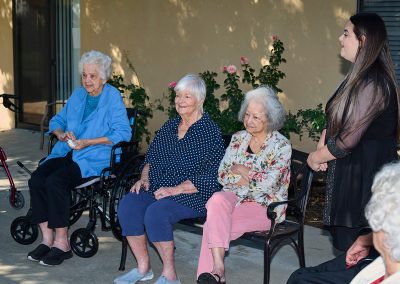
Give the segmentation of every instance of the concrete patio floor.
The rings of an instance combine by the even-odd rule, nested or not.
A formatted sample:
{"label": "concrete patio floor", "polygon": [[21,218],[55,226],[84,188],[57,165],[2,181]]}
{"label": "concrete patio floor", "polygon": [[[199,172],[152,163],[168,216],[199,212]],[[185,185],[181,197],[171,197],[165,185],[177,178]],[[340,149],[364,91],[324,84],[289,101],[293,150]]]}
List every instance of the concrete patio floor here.
{"label": "concrete patio floor", "polygon": [[[29,207],[29,192],[27,186],[29,175],[17,166],[16,161],[21,161],[29,170],[34,170],[40,158],[46,156],[46,151],[39,150],[39,144],[40,136],[39,132],[19,129],[15,129],[0,132],[0,145],[5,151],[8,157],[7,163],[12,173],[15,184],[25,197],[25,207],[20,210],[13,209],[8,202],[8,180],[5,174],[0,169],[0,226],[4,229],[0,230],[0,284],[13,283],[31,284],[46,283],[69,283],[73,284],[88,283],[112,283],[113,279],[121,274],[118,270],[121,244],[113,236],[111,232],[102,232],[99,227],[95,230],[100,244],[98,253],[90,258],[81,258],[76,256],[57,267],[45,267],[27,260],[27,253],[38,245],[40,241],[40,235],[36,242],[30,245],[20,245],[13,240],[10,234],[10,224],[17,217],[25,215]],[[263,270],[263,253],[262,249],[248,245],[247,241],[236,241],[233,245],[226,259],[226,267],[227,283],[232,284],[262,284]],[[201,240],[201,235],[189,232],[184,226],[180,225],[175,229],[176,255],[176,263],[177,271],[182,283],[195,283],[196,269]],[[306,226],[305,231],[305,244],[306,262],[308,266],[315,265],[332,258],[334,256],[327,232],[317,228]],[[292,246],[284,245],[277,253],[272,260],[271,273],[271,284],[284,284],[292,272],[298,268],[298,261]],[[154,250],[150,249],[152,263],[155,279],[139,283],[154,283],[161,271],[161,262]],[[87,214],[82,216],[78,222],[71,227],[70,233],[79,228],[86,226],[88,219]],[[135,268],[136,262],[130,254],[127,261],[127,269]]]}

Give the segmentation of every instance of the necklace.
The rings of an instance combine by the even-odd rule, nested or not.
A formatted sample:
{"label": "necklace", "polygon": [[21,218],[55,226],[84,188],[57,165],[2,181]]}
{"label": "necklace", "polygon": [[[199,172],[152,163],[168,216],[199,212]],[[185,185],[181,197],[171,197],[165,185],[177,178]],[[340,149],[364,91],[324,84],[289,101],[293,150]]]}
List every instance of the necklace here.
{"label": "necklace", "polygon": [[257,141],[255,136],[252,136],[251,141],[250,139],[250,144],[251,144],[255,147],[259,149],[260,149],[263,144],[264,144],[266,139],[267,139],[268,136],[269,138],[270,133],[265,133],[267,134],[260,139],[262,141]]}

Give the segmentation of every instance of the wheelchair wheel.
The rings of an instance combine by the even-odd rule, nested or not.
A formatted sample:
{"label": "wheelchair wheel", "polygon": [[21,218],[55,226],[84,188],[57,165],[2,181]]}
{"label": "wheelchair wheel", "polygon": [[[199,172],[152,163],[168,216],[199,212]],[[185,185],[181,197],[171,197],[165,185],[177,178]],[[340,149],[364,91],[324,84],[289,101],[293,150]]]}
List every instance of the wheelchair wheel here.
{"label": "wheelchair wheel", "polygon": [[12,194],[9,195],[9,201],[11,206],[16,209],[22,209],[24,206],[25,202],[23,194],[19,191],[15,191],[15,198],[13,203],[12,200]]}
{"label": "wheelchair wheel", "polygon": [[119,202],[122,198],[129,190],[134,183],[138,179],[139,175],[139,168],[144,158],[143,156],[135,156],[130,160],[122,167],[111,193],[109,212],[110,223],[113,234],[119,241],[122,241],[122,230],[118,220],[117,212],[118,208]]}
{"label": "wheelchair wheel", "polygon": [[98,239],[96,235],[92,232],[88,231],[84,228],[80,228],[73,232],[70,239],[70,244],[72,249],[74,253],[80,257],[84,258],[88,258],[91,257],[97,253],[99,246]]}
{"label": "wheelchair wheel", "polygon": [[24,245],[28,245],[31,244],[36,241],[36,240],[38,236],[38,227],[36,224],[32,224],[29,219],[29,218],[25,216],[23,216],[16,218],[11,224],[10,231],[12,238],[17,242]]}

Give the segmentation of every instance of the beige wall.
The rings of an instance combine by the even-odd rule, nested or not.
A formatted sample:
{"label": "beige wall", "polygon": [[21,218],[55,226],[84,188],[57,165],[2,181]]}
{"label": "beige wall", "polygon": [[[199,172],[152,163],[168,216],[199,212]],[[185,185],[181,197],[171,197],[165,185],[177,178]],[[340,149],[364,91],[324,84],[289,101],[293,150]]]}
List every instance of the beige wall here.
{"label": "beige wall", "polygon": [[[281,66],[287,77],[281,81],[280,86],[283,90],[281,97],[287,110],[295,111],[300,108],[314,108],[319,102],[324,104],[348,68],[338,55],[339,47],[337,39],[343,28],[344,22],[356,9],[356,0],[346,0],[325,1],[317,0],[164,0],[81,0],[81,52],[91,49],[101,50],[111,55],[114,61],[114,70],[130,80],[135,80],[121,55],[125,51],[129,51],[129,57],[138,72],[141,83],[147,90],[152,100],[161,97],[166,91],[168,82],[175,80],[190,72],[195,73],[210,70],[218,72],[221,86],[224,78],[221,73],[222,67],[229,64],[239,65],[239,56],[247,56],[250,60],[251,65],[257,69],[264,63],[271,44],[271,35],[277,35],[284,43],[287,63]],[[0,92],[13,93],[12,10],[11,0],[0,0]],[[7,129],[14,126],[13,114],[0,105],[0,129]],[[166,120],[166,116],[155,111],[155,117],[150,124],[151,131],[155,130]],[[292,141],[295,147],[306,150],[311,150],[315,146],[305,139],[300,143],[294,135]]]}
{"label": "beige wall", "polygon": [[[117,1],[101,0],[81,0],[81,50],[98,49],[111,54],[115,63],[114,70],[128,78],[132,77],[122,57],[123,50],[127,50],[142,83],[152,99],[159,98],[165,93],[168,82],[178,79],[186,73],[196,73],[208,70],[218,71],[221,85],[223,78],[221,71],[224,65],[231,64],[239,65],[239,56],[247,56],[252,66],[258,69],[264,61],[270,47],[272,35],[277,35],[284,43],[287,63],[282,66],[287,77],[281,81],[280,86],[283,90],[281,97],[287,110],[295,111],[300,108],[313,108],[319,103],[325,103],[342,77],[346,67],[338,55],[339,51],[338,37],[342,31],[345,21],[356,9],[356,0],[321,1],[317,0],[206,0],[202,1],[194,0],[121,0]],[[167,118],[157,111],[150,125],[151,130],[158,128]],[[315,145],[306,140],[301,143],[292,138],[293,146],[305,150],[311,150]]]}
{"label": "beige wall", "polygon": [[[7,93],[13,94],[14,90],[13,73],[13,51],[12,28],[12,0],[0,0],[0,94]],[[0,130],[4,130],[9,129],[14,127],[14,113],[4,108],[2,104],[2,99],[0,99]]]}

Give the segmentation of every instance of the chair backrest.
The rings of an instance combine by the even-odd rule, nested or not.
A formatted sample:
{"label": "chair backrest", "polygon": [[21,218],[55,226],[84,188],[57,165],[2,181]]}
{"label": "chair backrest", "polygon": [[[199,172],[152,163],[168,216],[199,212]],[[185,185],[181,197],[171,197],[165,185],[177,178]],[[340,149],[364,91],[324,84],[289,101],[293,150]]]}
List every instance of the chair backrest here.
{"label": "chair backrest", "polygon": [[129,123],[131,127],[132,133],[131,140],[128,142],[121,142],[113,146],[111,156],[110,166],[113,170],[115,172],[120,170],[120,166],[131,159],[134,156],[138,154],[139,146],[139,141],[135,141],[135,135],[137,127],[138,116],[141,112],[135,108],[126,108]]}
{"label": "chair backrest", "polygon": [[48,129],[48,125],[52,115],[54,115],[57,111],[58,108],[62,108],[66,103],[66,101],[57,101],[55,102],[47,103],[45,106],[43,114],[40,125],[41,125],[41,129]]}
{"label": "chair backrest", "polygon": [[40,125],[42,130],[48,129],[48,124],[50,119],[50,115],[52,112],[52,107],[53,107],[55,103],[48,103],[47,105],[46,103],[44,110],[43,115],[41,119]]}
{"label": "chair backrest", "polygon": [[289,203],[287,211],[289,216],[294,216],[299,222],[304,223],[306,208],[310,190],[312,183],[313,178],[313,174],[307,163],[307,158],[308,154],[294,149],[292,150],[291,165],[291,180],[289,188],[289,199],[293,201]]}
{"label": "chair backrest", "polygon": [[223,134],[222,137],[223,135],[224,144],[224,148],[227,149],[230,143],[232,136],[231,134]]}
{"label": "chair backrest", "polygon": [[130,126],[131,126],[132,132],[131,142],[132,141],[134,141],[135,133],[136,133],[137,123],[138,113],[139,113],[137,109],[135,108],[126,108]]}

